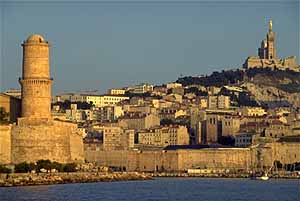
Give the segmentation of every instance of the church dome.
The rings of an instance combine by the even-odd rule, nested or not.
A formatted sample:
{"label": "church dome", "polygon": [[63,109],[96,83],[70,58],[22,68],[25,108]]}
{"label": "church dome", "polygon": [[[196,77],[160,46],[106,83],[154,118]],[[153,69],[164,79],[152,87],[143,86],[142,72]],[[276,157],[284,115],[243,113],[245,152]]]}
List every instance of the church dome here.
{"label": "church dome", "polygon": [[45,42],[45,40],[42,36],[37,34],[32,34],[34,35],[30,35],[27,39],[26,42],[29,43],[36,43]]}

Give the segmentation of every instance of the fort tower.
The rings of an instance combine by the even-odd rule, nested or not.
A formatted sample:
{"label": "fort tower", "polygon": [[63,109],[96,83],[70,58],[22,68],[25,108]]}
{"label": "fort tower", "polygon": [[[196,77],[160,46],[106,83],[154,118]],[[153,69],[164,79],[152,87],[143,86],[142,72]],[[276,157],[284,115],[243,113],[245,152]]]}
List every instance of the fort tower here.
{"label": "fort tower", "polygon": [[35,34],[28,37],[26,41],[23,42],[23,55],[22,76],[19,80],[22,88],[22,112],[21,117],[17,119],[17,124],[11,126],[11,164],[17,164],[23,162],[35,162],[42,159],[60,162],[62,163],[73,162],[80,162],[84,161],[83,147],[82,132],[78,129],[77,124],[53,119],[51,113],[51,86],[53,81],[50,77],[49,54],[49,44],[42,36]]}
{"label": "fort tower", "polygon": [[50,77],[49,58],[49,43],[40,35],[35,34],[28,37],[26,41],[22,44],[23,48],[23,57],[22,76],[19,80],[21,85],[22,93],[22,117],[47,118],[51,118],[51,86],[53,81]]}

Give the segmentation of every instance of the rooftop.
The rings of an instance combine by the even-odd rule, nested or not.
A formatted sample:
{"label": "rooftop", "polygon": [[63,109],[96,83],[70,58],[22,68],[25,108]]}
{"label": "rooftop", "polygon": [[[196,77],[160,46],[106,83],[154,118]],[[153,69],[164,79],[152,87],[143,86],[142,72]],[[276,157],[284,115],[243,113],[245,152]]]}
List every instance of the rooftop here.
{"label": "rooftop", "polygon": [[36,43],[47,42],[45,40],[41,35],[37,34],[32,34],[34,35],[31,35],[27,38],[26,43]]}

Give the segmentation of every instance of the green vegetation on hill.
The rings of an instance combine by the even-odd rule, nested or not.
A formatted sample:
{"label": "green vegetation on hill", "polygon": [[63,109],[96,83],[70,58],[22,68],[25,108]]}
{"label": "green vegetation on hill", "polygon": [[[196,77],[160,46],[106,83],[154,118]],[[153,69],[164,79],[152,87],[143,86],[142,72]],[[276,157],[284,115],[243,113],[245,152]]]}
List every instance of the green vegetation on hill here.
{"label": "green vegetation on hill", "polygon": [[276,87],[277,88],[290,93],[296,93],[300,92],[300,72],[296,72],[291,70],[284,70],[286,71],[276,69],[272,70],[269,68],[253,68],[251,69],[243,70],[237,69],[239,70],[233,70],[217,72],[214,72],[210,75],[205,76],[201,77],[193,77],[191,76],[178,78],[176,82],[180,83],[184,86],[193,85],[201,85],[206,87],[211,86],[215,86],[220,87],[225,85],[229,85],[236,84],[243,82],[252,82],[257,84]]}
{"label": "green vegetation on hill", "polygon": [[278,88],[289,93],[300,93],[300,83],[289,83],[287,84],[280,84],[276,87]]}
{"label": "green vegetation on hill", "polygon": [[176,82],[180,83],[184,86],[193,85],[201,85],[206,87],[211,86],[215,86],[219,87],[230,84],[234,84],[238,82],[243,80],[243,71],[239,70],[228,70],[230,71],[214,72],[210,75],[205,76],[201,77],[191,77],[193,76],[183,77],[179,78]]}

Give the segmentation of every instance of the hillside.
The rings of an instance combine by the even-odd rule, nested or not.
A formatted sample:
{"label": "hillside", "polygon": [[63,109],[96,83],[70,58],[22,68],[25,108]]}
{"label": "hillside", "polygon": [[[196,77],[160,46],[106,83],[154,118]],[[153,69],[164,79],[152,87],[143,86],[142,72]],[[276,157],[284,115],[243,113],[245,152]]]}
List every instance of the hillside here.
{"label": "hillside", "polygon": [[[281,71],[283,70],[275,70],[259,68],[254,68],[252,69],[243,69],[233,70],[218,72],[214,72],[210,75],[205,76],[201,77],[182,77],[177,80],[177,82],[183,84],[183,86],[195,85],[199,85],[207,87],[212,86],[222,87],[226,85],[233,86],[237,86],[242,88],[246,91],[243,95],[244,99],[245,95],[250,97],[246,98],[247,99],[254,100],[258,103],[279,102],[287,102],[291,105],[295,107],[300,107],[300,72],[297,72],[289,70]],[[243,102],[242,100],[237,102]],[[238,101],[239,97],[236,98]]]}

